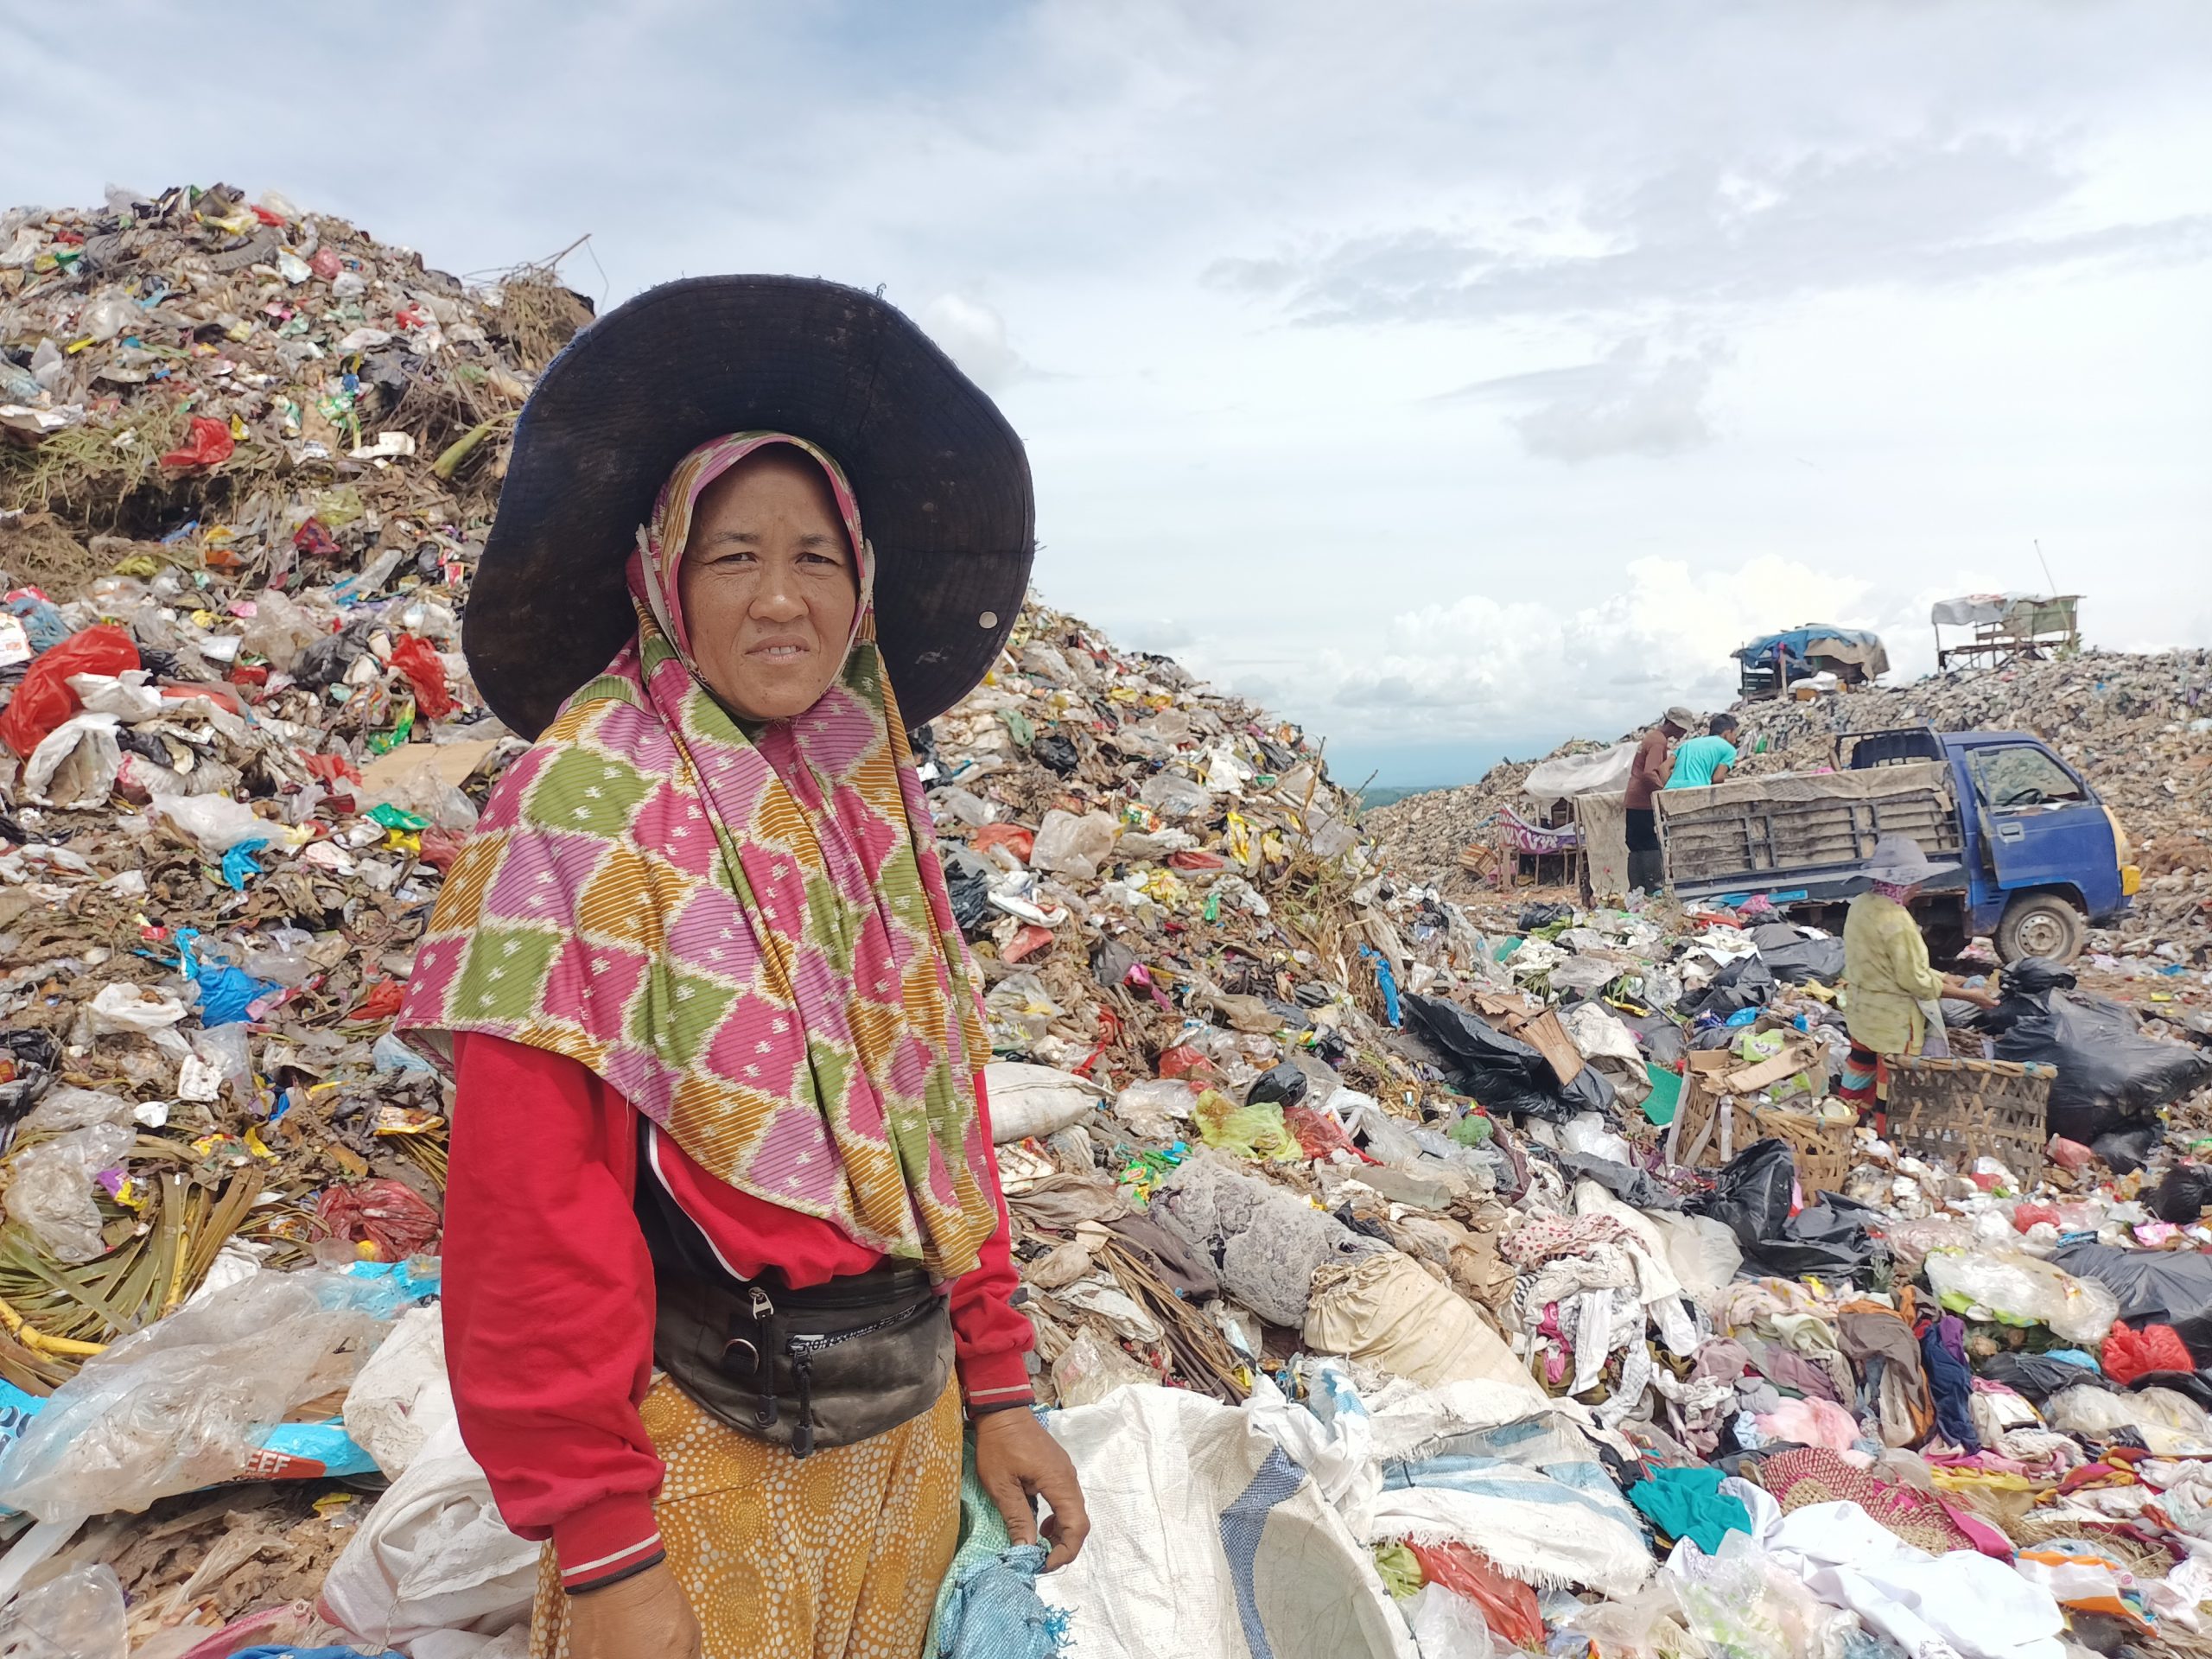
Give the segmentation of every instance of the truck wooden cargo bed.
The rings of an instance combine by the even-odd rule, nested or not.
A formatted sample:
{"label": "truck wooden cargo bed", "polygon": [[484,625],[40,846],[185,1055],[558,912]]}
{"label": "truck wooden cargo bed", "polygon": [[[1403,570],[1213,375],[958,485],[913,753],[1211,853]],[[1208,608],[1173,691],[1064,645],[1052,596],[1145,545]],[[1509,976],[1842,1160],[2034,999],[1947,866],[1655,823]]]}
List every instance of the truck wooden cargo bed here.
{"label": "truck wooden cargo bed", "polygon": [[1783,885],[1820,886],[1825,879],[1849,879],[1865,863],[1882,834],[1910,835],[1934,860],[1956,862],[1962,846],[1950,766],[1942,761],[1916,760],[1858,770],[1740,779],[1706,788],[1662,791],[1657,797],[1668,882],[1681,893],[1701,895],[1736,890],[1770,890]]}

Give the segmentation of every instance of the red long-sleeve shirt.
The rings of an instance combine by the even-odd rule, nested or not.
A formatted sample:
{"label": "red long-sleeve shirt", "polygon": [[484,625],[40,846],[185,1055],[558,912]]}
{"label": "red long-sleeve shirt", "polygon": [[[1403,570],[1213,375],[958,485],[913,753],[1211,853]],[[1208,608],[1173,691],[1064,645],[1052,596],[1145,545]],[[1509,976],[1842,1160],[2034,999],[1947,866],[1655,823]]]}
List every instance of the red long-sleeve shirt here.
{"label": "red long-sleeve shirt", "polygon": [[[658,1537],[652,1505],[664,1474],[639,1414],[652,1373],[655,1276],[632,1205],[636,1180],[659,1179],[735,1275],[750,1278],[772,1264],[798,1288],[869,1270],[883,1259],[827,1222],[771,1205],[715,1180],[657,1128],[651,1136],[652,1169],[640,1172],[636,1115],[623,1097],[580,1062],[494,1037],[456,1037],[457,1080],[444,1219],[443,1317],[448,1365],[464,1441],[485,1471],[505,1523],[524,1539],[553,1539],[567,1586],[577,1590],[625,1575],[658,1558]],[[957,1376],[966,1400],[976,1406],[1026,1400],[1033,1392],[1023,1357],[1034,1334],[1010,1300],[1018,1284],[994,1154],[988,1154],[989,1191],[1000,1218],[977,1266],[950,1289]],[[978,1105],[989,1147],[988,1107],[977,1078]]]}

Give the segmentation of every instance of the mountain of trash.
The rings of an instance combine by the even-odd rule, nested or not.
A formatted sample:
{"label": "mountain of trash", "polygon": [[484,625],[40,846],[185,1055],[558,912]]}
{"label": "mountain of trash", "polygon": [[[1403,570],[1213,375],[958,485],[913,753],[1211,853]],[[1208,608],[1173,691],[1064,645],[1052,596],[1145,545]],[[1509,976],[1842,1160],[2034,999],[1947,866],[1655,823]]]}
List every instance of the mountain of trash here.
{"label": "mountain of trash", "polygon": [[[1034,602],[986,683],[920,738],[956,910],[982,969],[995,1122],[1046,1425],[1076,1459],[1096,1525],[1080,1559],[1018,1598],[940,1625],[936,1654],[1486,1659],[1500,1651],[1703,1659],[2033,1659],[2202,1653],[2212,1594],[2212,1177],[2188,1128],[2212,1065],[2047,965],[2008,974],[1998,1011],[1955,1007],[1954,1058],[1900,1065],[1885,1117],[1863,1125],[1839,1101],[1838,944],[1760,912],[1464,902],[1391,874],[1303,733]],[[434,1659],[523,1655],[539,1552],[506,1532],[454,1423],[435,1300],[448,1092],[387,1030],[440,878],[516,742],[480,706],[456,636],[519,401],[588,309],[543,269],[471,289],[336,220],[222,188],[0,218],[0,1652],[200,1658],[314,1645]],[[2202,778],[2173,761],[2175,821]]]}

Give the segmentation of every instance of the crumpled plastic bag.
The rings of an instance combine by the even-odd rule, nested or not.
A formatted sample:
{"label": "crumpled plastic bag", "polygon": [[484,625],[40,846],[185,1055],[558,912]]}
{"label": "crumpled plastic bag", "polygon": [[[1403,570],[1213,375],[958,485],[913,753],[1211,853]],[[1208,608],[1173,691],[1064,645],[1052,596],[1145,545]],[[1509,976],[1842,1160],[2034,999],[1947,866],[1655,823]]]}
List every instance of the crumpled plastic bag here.
{"label": "crumpled plastic bag", "polygon": [[104,1563],[76,1567],[17,1597],[0,1612],[0,1659],[126,1659],[130,1645],[123,1588],[115,1570]]}
{"label": "crumpled plastic bag", "polygon": [[1615,1097],[1611,1085],[1594,1067],[1585,1065],[1568,1084],[1560,1085],[1550,1063],[1535,1047],[1498,1032],[1476,1014],[1441,999],[1410,993],[1403,1001],[1414,1027],[1452,1057],[1464,1073],[1469,1091],[1490,1113],[1517,1112],[1558,1122],[1586,1111],[1609,1116]]}
{"label": "crumpled plastic bag", "polygon": [[1296,1160],[1306,1155],[1299,1141],[1286,1127],[1283,1108],[1273,1100],[1240,1107],[1221,1092],[1209,1089],[1199,1094],[1192,1113],[1202,1139],[1210,1146],[1249,1158],[1276,1161]]}
{"label": "crumpled plastic bag", "polygon": [[1438,1584],[1426,1584],[1403,1607],[1422,1659],[1491,1659],[1495,1647],[1483,1614],[1473,1602]]}
{"label": "crumpled plastic bag", "polygon": [[260,1430],[280,1421],[296,1405],[348,1384],[388,1327],[370,1308],[390,1290],[379,1281],[314,1270],[287,1274],[261,1273],[116,1342],[63,1384],[0,1459],[0,1502],[51,1522],[118,1510],[141,1512],[158,1498],[237,1478],[249,1468]]}
{"label": "crumpled plastic bag", "polygon": [[100,1213],[93,1197],[93,1177],[120,1164],[136,1139],[135,1128],[111,1123],[101,1123],[70,1131],[13,1154],[4,1201],[9,1217],[24,1226],[45,1250],[60,1262],[84,1263],[105,1255],[108,1247],[102,1235]]}
{"label": "crumpled plastic bag", "polygon": [[2042,1324],[2069,1343],[2101,1343],[2119,1315],[2119,1302],[2111,1291],[2094,1280],[2079,1279],[2059,1268],[2023,1252],[1985,1248],[1930,1253],[1923,1269],[1943,1306],[1970,1318],[1993,1317],[2001,1323],[2017,1325]]}
{"label": "crumpled plastic bag", "polygon": [[0,740],[18,755],[29,758],[48,734],[81,709],[82,702],[68,684],[70,676],[82,674],[117,675],[142,666],[137,646],[127,630],[111,625],[84,629],[34,659],[0,716]]}
{"label": "crumpled plastic bag", "polygon": [[1039,823],[1028,860],[1030,868],[1063,874],[1081,882],[1094,880],[1112,850],[1118,829],[1115,818],[1101,811],[1076,816],[1057,808],[1047,811]]}
{"label": "crumpled plastic bag", "polygon": [[115,715],[88,712],[71,717],[43,738],[25,763],[21,780],[25,798],[61,808],[101,806],[107,802],[123,764]]}
{"label": "crumpled plastic bag", "polygon": [[2169,1325],[2151,1325],[2139,1331],[2115,1323],[2101,1352],[2101,1363],[2107,1376],[2124,1386],[2144,1376],[2155,1373],[2193,1373],[2196,1364],[2176,1330]]}

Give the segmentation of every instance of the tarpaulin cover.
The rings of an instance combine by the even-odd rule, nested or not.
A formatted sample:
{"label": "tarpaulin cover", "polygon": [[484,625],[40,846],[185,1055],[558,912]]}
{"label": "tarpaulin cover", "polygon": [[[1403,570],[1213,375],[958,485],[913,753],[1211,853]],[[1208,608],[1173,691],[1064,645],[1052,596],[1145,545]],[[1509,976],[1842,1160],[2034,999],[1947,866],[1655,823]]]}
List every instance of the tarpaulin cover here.
{"label": "tarpaulin cover", "polygon": [[1502,1033],[1471,1012],[1440,999],[1410,994],[1404,1000],[1418,1029],[1445,1050],[1459,1065],[1470,1092],[1490,1113],[1515,1112],[1560,1122],[1584,1112],[1609,1113],[1614,1100],[1613,1088],[1595,1068],[1585,1065],[1568,1085],[1561,1087],[1549,1062],[1535,1047]]}
{"label": "tarpaulin cover", "polygon": [[1784,653],[1791,677],[1803,677],[1819,671],[1818,659],[1842,662],[1859,668],[1870,677],[1886,672],[1890,664],[1881,637],[1871,631],[1845,628],[1827,625],[1810,625],[1758,638],[1732,654],[1745,664],[1770,662],[1779,649]]}

